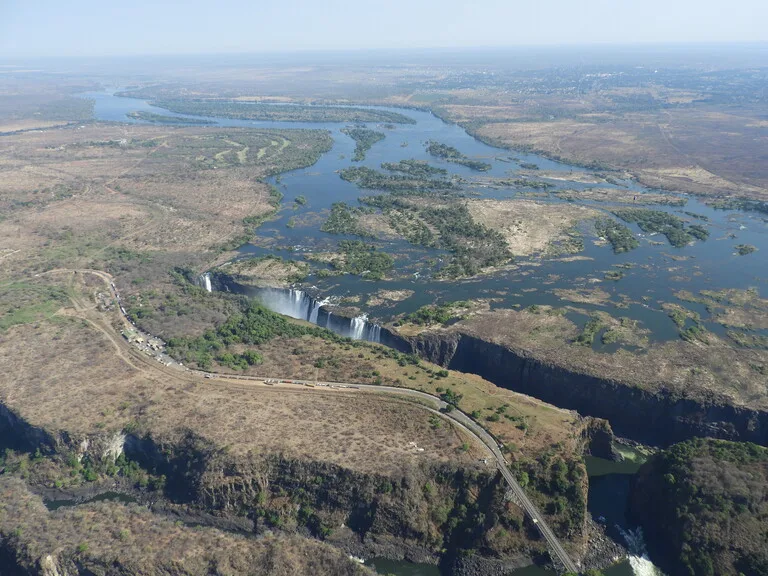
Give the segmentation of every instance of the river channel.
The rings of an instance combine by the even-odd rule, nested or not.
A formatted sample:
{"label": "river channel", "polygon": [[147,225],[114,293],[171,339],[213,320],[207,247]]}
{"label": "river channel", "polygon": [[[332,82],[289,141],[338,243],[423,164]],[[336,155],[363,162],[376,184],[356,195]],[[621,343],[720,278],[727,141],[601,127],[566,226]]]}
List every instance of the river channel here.
{"label": "river channel", "polygon": [[[612,303],[623,302],[620,315],[640,321],[654,342],[679,338],[678,328],[660,305],[677,301],[677,291],[690,291],[755,288],[764,295],[768,290],[768,215],[758,212],[713,209],[695,196],[682,196],[686,206],[653,205],[643,206],[704,224],[710,233],[709,238],[680,248],[671,247],[663,236],[647,236],[634,224],[627,224],[640,242],[638,249],[615,255],[610,246],[594,241],[594,231],[584,230],[584,248],[579,259],[528,257],[516,258],[515,265],[493,274],[467,280],[439,280],[432,277],[447,256],[445,252],[408,244],[402,240],[373,240],[378,249],[397,256],[392,278],[375,282],[351,275],[322,278],[312,273],[303,285],[271,293],[234,286],[224,286],[264,297],[265,303],[276,311],[315,322],[349,336],[377,340],[376,327],[396,316],[435,302],[492,298],[492,306],[503,308],[541,305],[564,306],[553,290],[560,288],[588,288],[598,285],[610,294]],[[533,155],[494,148],[475,139],[458,126],[449,124],[428,112],[392,109],[415,120],[415,124],[367,125],[386,134],[385,139],[373,145],[362,162],[353,162],[354,141],[340,131],[347,123],[260,122],[214,118],[210,130],[223,127],[327,129],[331,132],[335,145],[311,167],[292,171],[270,180],[284,194],[283,207],[276,218],[259,227],[255,240],[239,249],[243,256],[272,254],[294,259],[316,252],[333,251],[341,237],[319,231],[332,203],[342,201],[356,207],[358,197],[375,193],[340,179],[338,170],[361,165],[379,170],[382,163],[410,159],[423,160],[465,179],[465,192],[469,198],[509,199],[533,196],[539,202],[562,203],[557,191],[620,187],[639,195],[654,192],[630,180],[585,183],[595,172]],[[637,468],[635,464],[618,464],[592,459],[588,462],[590,481],[589,509],[595,519],[606,524],[633,554],[630,559],[605,571],[606,576],[649,576],[656,573],[651,563],[642,557],[642,539],[627,526],[624,511],[630,478]],[[546,191],[487,187],[477,173],[466,167],[437,160],[426,152],[424,144],[431,139],[454,147],[470,158],[485,161],[492,166],[482,177],[513,177],[527,165],[535,165],[548,178],[536,178],[554,186]],[[95,100],[95,115],[98,120],[132,122],[125,114],[139,110],[181,117],[142,100],[116,97],[109,92],[83,94]],[[437,576],[437,568],[374,559],[368,562],[380,572],[408,576]],[[333,305],[343,300],[357,302],[358,320],[333,324]],[[699,313],[707,329],[723,335],[726,330],[711,318],[704,305],[686,302],[685,306]],[[581,311],[569,312],[568,317],[583,326],[592,310],[605,309],[601,304],[578,303]],[[381,289],[413,293],[398,303],[374,298]],[[735,244],[750,244],[759,250],[744,257],[734,253]],[[625,274],[617,283],[604,280],[604,272],[618,268]],[[514,573],[518,576],[553,574],[532,566]],[[578,204],[605,211],[606,203],[577,200]],[[604,344],[597,338],[594,349],[613,352],[616,344]],[[308,199],[304,206],[293,202],[299,195]],[[304,224],[289,227],[291,218]]]}
{"label": "river channel", "polygon": [[[768,289],[768,215],[758,212],[713,209],[695,196],[680,195],[686,206],[651,205],[642,207],[674,214],[693,223],[701,223],[710,231],[710,238],[676,249],[661,235],[645,235],[636,224],[627,224],[641,242],[637,249],[615,255],[611,247],[595,241],[594,230],[584,229],[584,249],[574,261],[567,258],[517,257],[513,266],[493,274],[465,280],[437,280],[432,275],[449,256],[443,251],[408,244],[405,240],[373,240],[378,249],[395,255],[395,268],[389,279],[373,282],[352,274],[322,278],[313,273],[293,292],[266,303],[281,312],[309,320],[314,303],[323,303],[329,312],[337,302],[351,302],[372,323],[383,323],[402,313],[412,312],[427,303],[492,298],[492,307],[504,308],[537,305],[567,306],[553,291],[562,288],[588,289],[598,286],[611,295],[606,303],[578,303],[579,311],[569,311],[567,316],[580,326],[588,321],[590,312],[620,303],[620,315],[638,320],[654,342],[679,338],[677,327],[660,305],[679,302],[675,294],[684,290],[696,295],[702,290],[745,289],[752,287],[765,294]],[[639,196],[652,191],[630,180],[584,183],[596,172],[557,162],[532,154],[513,153],[481,143],[461,128],[424,111],[388,109],[414,118],[416,124],[367,125],[386,134],[386,138],[372,146],[363,162],[353,162],[354,140],[341,132],[345,123],[261,122],[210,117],[218,127],[329,129],[334,139],[333,148],[310,167],[289,172],[271,180],[284,194],[283,207],[276,218],[259,227],[256,238],[240,250],[243,255],[275,255],[295,259],[312,253],[333,251],[341,237],[319,231],[332,203],[342,201],[355,207],[360,196],[374,194],[340,178],[338,171],[354,165],[379,169],[382,163],[410,159],[423,160],[465,179],[465,193],[472,198],[514,199],[535,193],[537,202],[565,203],[555,195],[558,191],[621,187]],[[91,93],[83,95],[94,99],[97,120],[132,122],[125,114],[138,110],[181,117],[142,100],[116,97],[108,93]],[[523,164],[534,165],[549,178],[534,178],[555,186],[544,193],[521,189],[490,188],[483,184],[484,177],[515,177]],[[464,166],[437,160],[426,152],[424,142],[431,140],[454,146],[468,157],[489,163],[492,169],[480,174]],[[725,329],[713,320],[703,304],[684,302],[685,307],[699,314],[707,329],[723,336]],[[374,298],[380,290],[413,292],[411,296],[397,303]],[[744,257],[734,253],[736,244],[754,245],[759,250]],[[612,353],[618,345],[595,339],[594,349]],[[604,280],[605,271],[621,270],[623,277],[617,282]],[[579,204],[602,211],[609,207],[604,203],[578,200]],[[335,327],[350,336],[357,335],[348,325]],[[327,313],[312,319],[328,326]],[[303,206],[292,202],[301,195],[308,200]],[[768,331],[752,331],[767,336]],[[289,226],[290,221],[303,223]]]}

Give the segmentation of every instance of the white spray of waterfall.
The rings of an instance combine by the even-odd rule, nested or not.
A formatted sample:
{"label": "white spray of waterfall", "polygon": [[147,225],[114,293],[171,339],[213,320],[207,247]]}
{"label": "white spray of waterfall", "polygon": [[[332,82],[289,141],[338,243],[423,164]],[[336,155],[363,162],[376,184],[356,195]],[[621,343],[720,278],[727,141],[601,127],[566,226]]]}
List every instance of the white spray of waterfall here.
{"label": "white spray of waterfall", "polygon": [[663,576],[663,573],[657,568],[653,564],[648,558],[635,556],[630,555],[628,560],[631,568],[635,576]]}
{"label": "white spray of waterfall", "polygon": [[364,331],[366,327],[367,321],[367,315],[363,314],[356,317],[351,320],[350,331],[350,337],[355,340],[364,340]]}
{"label": "white spray of waterfall", "polygon": [[[260,291],[259,296],[263,304],[272,311],[291,317],[308,321],[319,326],[319,312],[321,308],[331,302],[330,298],[316,300],[301,290],[295,289],[278,289],[268,288]],[[369,323],[366,313],[348,320],[346,318],[332,319],[332,313],[328,311],[325,320],[324,327],[356,340],[365,340],[375,342],[380,342],[381,327],[377,324]]]}
{"label": "white spray of waterfall", "polygon": [[287,290],[273,289],[266,289],[260,292],[260,297],[264,305],[271,310],[290,317],[305,320],[309,319],[310,313],[310,309],[313,301],[311,297],[302,291],[294,289]]}
{"label": "white spray of waterfall", "polygon": [[289,293],[290,293],[292,303],[291,308],[292,316],[296,318],[304,318],[302,307],[303,298],[304,294],[303,291],[291,289]]}
{"label": "white spray of waterfall", "polygon": [[327,298],[320,301],[314,299],[309,317],[309,321],[314,324],[318,324],[318,317],[319,311],[322,306],[326,305],[331,301]]}
{"label": "white spray of waterfall", "polygon": [[373,342],[380,343],[380,337],[381,327],[377,324],[372,324],[369,328],[366,340]]}
{"label": "white spray of waterfall", "polygon": [[204,277],[204,286],[207,292],[212,292],[212,288],[211,279],[210,273],[205,272]]}
{"label": "white spray of waterfall", "polygon": [[663,576],[663,573],[655,567],[649,559],[643,535],[642,528],[630,529],[624,530],[620,526],[616,526],[627,544],[629,555],[628,560],[631,568],[635,576]]}

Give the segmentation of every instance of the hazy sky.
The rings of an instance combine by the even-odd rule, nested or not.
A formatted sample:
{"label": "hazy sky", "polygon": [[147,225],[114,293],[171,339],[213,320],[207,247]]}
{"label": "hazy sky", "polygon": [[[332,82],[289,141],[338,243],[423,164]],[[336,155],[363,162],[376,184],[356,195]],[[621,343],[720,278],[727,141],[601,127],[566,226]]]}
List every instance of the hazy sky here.
{"label": "hazy sky", "polygon": [[441,0],[28,0],[0,0],[0,58],[48,56],[286,51],[328,49],[500,46],[589,43],[707,42],[768,42],[768,0]]}

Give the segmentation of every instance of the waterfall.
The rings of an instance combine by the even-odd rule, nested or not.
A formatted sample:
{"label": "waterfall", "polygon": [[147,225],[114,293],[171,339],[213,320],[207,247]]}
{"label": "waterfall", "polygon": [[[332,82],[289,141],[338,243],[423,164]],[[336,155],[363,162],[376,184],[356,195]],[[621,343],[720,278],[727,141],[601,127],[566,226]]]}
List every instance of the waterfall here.
{"label": "waterfall", "polygon": [[290,317],[303,320],[309,320],[313,310],[312,310],[315,300],[301,290],[295,289],[284,290],[280,289],[264,289],[259,292],[259,296],[265,306],[271,310]]}
{"label": "waterfall", "polygon": [[352,319],[350,327],[350,337],[355,340],[362,340],[364,335],[364,331],[366,327],[367,321],[367,315],[363,314]]}
{"label": "waterfall", "polygon": [[[275,312],[294,318],[308,321],[316,325],[320,325],[338,334],[357,340],[380,342],[381,327],[377,324],[369,322],[366,313],[350,319],[339,315],[333,316],[332,312],[325,307],[330,303],[330,298],[316,299],[299,289],[287,289],[265,288],[258,291],[258,297],[266,307]],[[325,319],[320,313],[322,308]]]}
{"label": "waterfall", "polygon": [[309,317],[309,321],[314,324],[318,324],[318,319],[319,311],[322,306],[326,305],[331,301],[327,298],[319,301],[314,299]]}
{"label": "waterfall", "polygon": [[195,284],[203,288],[208,292],[212,292],[211,274],[207,272],[197,277]]}
{"label": "waterfall", "polygon": [[370,326],[368,337],[365,339],[376,343],[380,343],[380,338],[381,326],[377,324],[374,324]]}
{"label": "waterfall", "polygon": [[642,528],[630,529],[625,530],[617,525],[617,528],[626,542],[629,555],[628,560],[631,568],[635,576],[663,576],[663,573],[655,567],[649,559],[643,535]]}
{"label": "waterfall", "polygon": [[381,327],[377,324],[370,323],[368,320],[367,314],[363,314],[352,319],[350,323],[349,337],[356,340],[364,340],[379,343],[380,341],[380,337]]}

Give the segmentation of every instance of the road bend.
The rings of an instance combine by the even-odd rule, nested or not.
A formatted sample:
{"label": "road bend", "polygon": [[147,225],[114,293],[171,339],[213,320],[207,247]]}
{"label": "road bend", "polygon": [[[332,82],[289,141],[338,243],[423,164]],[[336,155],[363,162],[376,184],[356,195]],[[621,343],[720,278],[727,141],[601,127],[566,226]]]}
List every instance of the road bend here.
{"label": "road bend", "polygon": [[[554,561],[567,572],[578,573],[578,568],[565,550],[539,510],[528,497],[523,488],[508,469],[508,464],[496,440],[483,428],[463,412],[451,406],[440,398],[427,393],[412,389],[379,385],[311,381],[292,379],[283,379],[221,374],[190,370],[175,363],[172,367],[164,366],[154,366],[164,372],[177,373],[182,370],[188,376],[196,375],[220,385],[226,385],[228,380],[246,380],[256,384],[277,386],[288,385],[298,385],[312,389],[335,389],[347,391],[360,390],[370,392],[409,397],[428,402],[435,408],[424,406],[427,410],[440,414],[453,422],[485,445],[494,457],[497,467],[520,505],[533,521],[546,541]],[[119,304],[120,314],[126,322],[130,322],[122,308],[119,294],[110,274],[96,270],[82,270],[79,272],[95,274],[105,281]],[[130,347],[124,339],[117,339]]]}
{"label": "road bend", "polygon": [[[528,497],[522,487],[510,471],[505,458],[496,440],[483,428],[463,412],[456,409],[446,412],[447,403],[438,398],[428,394],[414,390],[407,390],[407,392],[439,403],[442,413],[450,419],[472,434],[488,447],[495,459],[499,470],[516,497],[517,501],[531,518],[547,542],[551,552],[564,568],[566,572],[579,573],[578,569],[538,509]],[[385,388],[391,392],[402,394],[405,390],[401,388],[391,387],[370,386],[366,385],[366,388],[378,389]]]}
{"label": "road bend", "polygon": [[[274,386],[279,386],[283,383],[306,386],[344,390],[356,390],[417,398],[430,403],[438,409],[424,407],[432,412],[439,413],[452,421],[487,447],[494,457],[497,467],[520,505],[533,521],[546,541],[555,562],[567,572],[579,573],[578,567],[565,550],[539,510],[526,494],[523,488],[508,469],[507,462],[496,440],[483,428],[463,412],[455,408],[449,411],[447,403],[438,397],[417,390],[379,385],[310,381],[291,379],[285,380],[273,379],[273,380],[235,375],[234,379],[242,379],[272,382]],[[229,378],[232,376],[200,372],[209,378]]]}

